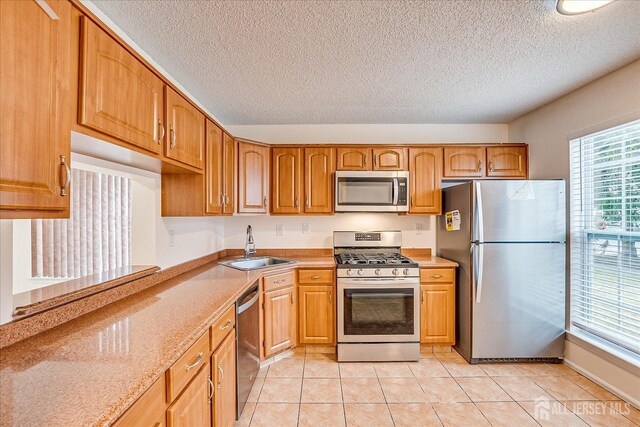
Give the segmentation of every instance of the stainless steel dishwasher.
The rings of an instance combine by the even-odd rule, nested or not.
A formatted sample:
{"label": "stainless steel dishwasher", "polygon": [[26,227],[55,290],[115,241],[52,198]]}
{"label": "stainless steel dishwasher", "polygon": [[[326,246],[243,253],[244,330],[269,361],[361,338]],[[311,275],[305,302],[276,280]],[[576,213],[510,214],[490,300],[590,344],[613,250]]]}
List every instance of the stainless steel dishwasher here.
{"label": "stainless steel dishwasher", "polygon": [[259,327],[259,288],[257,280],[252,287],[248,290],[237,300],[236,321],[237,369],[237,419],[239,419],[247,400],[259,371],[260,365],[259,352],[260,348]]}

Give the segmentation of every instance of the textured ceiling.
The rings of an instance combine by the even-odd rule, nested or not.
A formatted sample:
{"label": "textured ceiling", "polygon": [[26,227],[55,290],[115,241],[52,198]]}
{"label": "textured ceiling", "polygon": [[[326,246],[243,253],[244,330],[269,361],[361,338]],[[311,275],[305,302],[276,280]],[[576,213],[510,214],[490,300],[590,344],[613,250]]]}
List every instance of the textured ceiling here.
{"label": "textured ceiling", "polygon": [[568,18],[555,12],[555,1],[489,0],[437,1],[258,1],[92,0],[96,5],[224,124],[399,123],[505,123],[640,57],[640,0],[620,0],[596,12]]}

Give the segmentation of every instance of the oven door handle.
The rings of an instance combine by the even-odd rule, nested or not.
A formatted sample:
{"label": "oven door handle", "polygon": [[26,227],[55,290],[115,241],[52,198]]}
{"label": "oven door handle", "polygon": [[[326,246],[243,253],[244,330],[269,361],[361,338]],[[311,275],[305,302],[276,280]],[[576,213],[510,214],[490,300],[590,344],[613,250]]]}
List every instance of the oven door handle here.
{"label": "oven door handle", "polygon": [[354,279],[338,278],[338,286],[345,288],[376,288],[380,286],[389,285],[394,287],[405,286],[419,286],[420,283],[418,278],[408,278],[386,279],[381,279],[369,278],[365,279],[353,278]]}
{"label": "oven door handle", "polygon": [[395,178],[393,178],[393,205],[396,206],[398,205],[399,193],[399,181],[397,177]]}

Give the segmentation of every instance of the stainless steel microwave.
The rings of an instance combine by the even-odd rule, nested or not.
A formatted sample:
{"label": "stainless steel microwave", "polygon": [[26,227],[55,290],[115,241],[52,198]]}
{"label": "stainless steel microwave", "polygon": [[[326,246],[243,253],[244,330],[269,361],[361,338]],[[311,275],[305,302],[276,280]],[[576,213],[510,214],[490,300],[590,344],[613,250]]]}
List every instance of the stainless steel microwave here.
{"label": "stainless steel microwave", "polygon": [[408,200],[409,188],[409,171],[373,171],[369,172],[355,171],[336,171],[335,176],[335,212],[407,212],[409,208]]}

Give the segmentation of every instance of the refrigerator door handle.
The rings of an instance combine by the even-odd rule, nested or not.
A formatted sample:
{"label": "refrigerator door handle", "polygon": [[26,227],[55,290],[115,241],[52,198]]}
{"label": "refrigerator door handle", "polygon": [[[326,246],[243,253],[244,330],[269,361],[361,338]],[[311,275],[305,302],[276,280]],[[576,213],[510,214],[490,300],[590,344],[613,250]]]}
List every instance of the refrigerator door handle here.
{"label": "refrigerator door handle", "polygon": [[478,221],[477,228],[477,241],[483,243],[484,241],[484,232],[483,209],[481,187],[481,182],[477,181],[475,182],[476,190],[476,207],[477,223]]}
{"label": "refrigerator door handle", "polygon": [[484,254],[484,244],[478,244],[477,247],[478,248],[477,255],[477,270],[476,283],[475,302],[480,304],[481,300],[483,282],[483,276]]}

